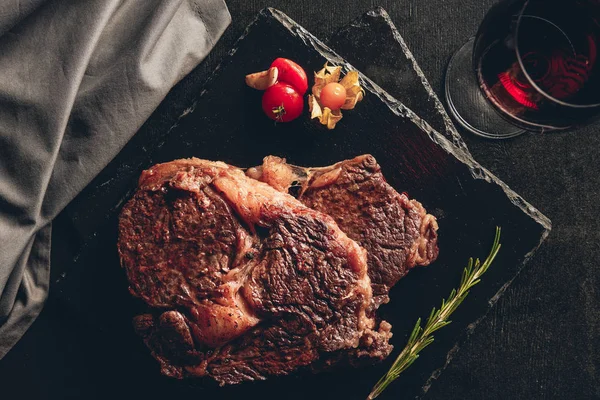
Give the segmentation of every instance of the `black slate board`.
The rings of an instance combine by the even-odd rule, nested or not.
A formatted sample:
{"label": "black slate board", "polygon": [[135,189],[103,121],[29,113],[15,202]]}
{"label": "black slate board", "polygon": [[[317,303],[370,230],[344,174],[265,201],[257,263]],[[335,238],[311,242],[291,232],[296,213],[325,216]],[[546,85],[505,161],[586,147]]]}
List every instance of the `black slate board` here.
{"label": "black slate board", "polygon": [[334,132],[329,132],[304,119],[285,125],[275,125],[261,115],[259,94],[245,87],[242,78],[246,73],[264,68],[278,55],[293,58],[309,69],[319,69],[325,59],[348,68],[352,67],[283,14],[275,10],[264,10],[251,26],[190,108],[169,133],[163,143],[143,144],[131,142],[110,168],[119,184],[108,182],[109,192],[96,188],[94,194],[71,210],[75,225],[83,227],[82,221],[95,221],[96,230],[90,231],[71,270],[57,287],[62,298],[91,324],[102,331],[102,342],[94,342],[96,362],[113,372],[116,380],[127,374],[125,382],[141,396],[155,398],[182,396],[232,398],[244,396],[252,398],[364,398],[372,385],[390,364],[360,369],[342,369],[314,376],[303,374],[235,387],[219,388],[169,380],[158,375],[158,367],[131,331],[129,322],[137,303],[127,294],[124,272],[119,268],[115,247],[118,210],[134,188],[139,170],[154,163],[189,156],[218,159],[242,166],[257,165],[265,154],[276,154],[300,165],[325,165],[363,153],[375,154],[392,186],[419,199],[439,219],[441,256],[434,265],[414,271],[392,290],[392,303],[382,308],[382,313],[394,326],[394,342],[400,349],[416,319],[427,314],[458,282],[461,270],[470,256],[486,256],[497,224],[503,227],[503,248],[496,263],[457,313],[453,323],[437,334],[436,341],[382,398],[412,397],[420,393],[436,369],[443,367],[449,354],[482,317],[548,233],[550,224],[548,220],[475,162],[464,149],[458,148],[402,104],[365,77],[360,76],[368,95],[357,109],[347,113]]}

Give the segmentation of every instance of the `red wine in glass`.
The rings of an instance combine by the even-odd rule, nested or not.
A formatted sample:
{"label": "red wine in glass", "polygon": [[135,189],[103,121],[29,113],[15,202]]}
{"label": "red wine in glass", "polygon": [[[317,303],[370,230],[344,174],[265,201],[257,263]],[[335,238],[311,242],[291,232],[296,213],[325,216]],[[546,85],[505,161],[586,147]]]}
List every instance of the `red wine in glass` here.
{"label": "red wine in glass", "polygon": [[[460,124],[473,132],[486,137],[501,138],[515,136],[525,130],[538,132],[566,129],[583,123],[600,114],[600,64],[597,47],[600,41],[600,0],[543,1],[539,0],[508,0],[495,5],[488,13],[482,23],[474,40],[458,52],[450,63],[446,81],[446,96],[452,113]],[[470,77],[458,68],[463,68],[475,75]]]}

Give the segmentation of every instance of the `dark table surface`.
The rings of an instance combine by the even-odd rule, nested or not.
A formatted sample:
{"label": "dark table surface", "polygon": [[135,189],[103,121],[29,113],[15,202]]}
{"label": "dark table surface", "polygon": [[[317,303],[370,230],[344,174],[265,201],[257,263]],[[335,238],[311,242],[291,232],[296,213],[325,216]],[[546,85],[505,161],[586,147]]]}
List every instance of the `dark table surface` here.
{"label": "dark table surface", "polygon": [[[600,215],[598,203],[600,182],[598,157],[594,156],[600,146],[599,123],[570,132],[546,134],[528,134],[509,141],[487,141],[461,132],[473,156],[552,220],[553,230],[545,243],[461,349],[425,397],[431,399],[585,399],[600,398],[600,261]],[[209,57],[199,68],[207,76],[260,9],[269,5],[283,11],[318,37],[327,38],[339,28],[374,6],[381,6],[387,10],[435,90],[441,98],[444,72],[451,55],[475,32],[486,11],[494,2],[490,0],[407,0],[371,1],[254,0],[227,2],[234,22]],[[73,365],[90,366],[85,349],[96,344],[85,342],[85,331],[73,323],[73,318],[51,299],[39,318],[18,344],[0,363],[0,399],[95,398],[99,383],[91,377],[83,381],[61,372],[73,370]],[[154,123],[152,129],[167,129],[173,121],[161,120]],[[119,398],[119,388],[114,387],[115,398]],[[112,382],[103,382],[104,389]]]}

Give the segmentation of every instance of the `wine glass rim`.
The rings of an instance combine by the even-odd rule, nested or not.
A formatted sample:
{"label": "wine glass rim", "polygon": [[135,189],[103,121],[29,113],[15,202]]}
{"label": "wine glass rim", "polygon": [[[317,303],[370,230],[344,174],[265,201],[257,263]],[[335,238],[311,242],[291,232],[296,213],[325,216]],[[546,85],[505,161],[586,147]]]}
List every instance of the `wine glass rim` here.
{"label": "wine glass rim", "polygon": [[519,49],[519,32],[521,24],[522,18],[524,17],[526,9],[531,1],[532,0],[527,0],[523,6],[519,14],[515,30],[515,50],[519,65],[525,76],[531,85],[541,94],[545,97],[554,102],[560,105],[573,108],[580,108],[584,109],[591,108],[600,107],[600,103],[584,104],[578,104],[566,102],[558,99],[554,97],[541,88],[533,79],[529,74],[526,68],[522,58]]}

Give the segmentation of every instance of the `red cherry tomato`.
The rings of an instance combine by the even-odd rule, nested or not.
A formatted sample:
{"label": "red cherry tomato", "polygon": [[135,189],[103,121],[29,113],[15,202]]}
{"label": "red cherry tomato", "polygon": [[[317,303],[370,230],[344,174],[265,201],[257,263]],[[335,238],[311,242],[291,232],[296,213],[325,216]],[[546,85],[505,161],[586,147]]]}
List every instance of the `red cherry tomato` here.
{"label": "red cherry tomato", "polygon": [[263,110],[269,118],[279,122],[288,122],[297,118],[302,114],[304,104],[302,96],[298,93],[294,87],[286,83],[278,82],[265,90],[262,99],[262,106]]}
{"label": "red cherry tomato", "polygon": [[336,110],[340,109],[345,102],[346,98],[346,90],[340,83],[331,82],[323,87],[320,96],[320,100],[322,105],[331,109],[332,110]]}
{"label": "red cherry tomato", "polygon": [[308,88],[308,82],[306,72],[297,63],[285,58],[276,58],[271,65],[271,67],[278,67],[278,81],[289,84],[295,88],[300,95],[304,95]]}

